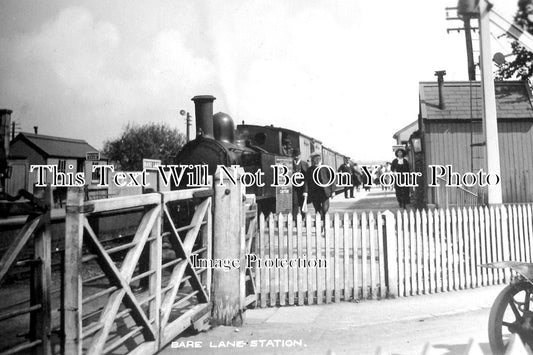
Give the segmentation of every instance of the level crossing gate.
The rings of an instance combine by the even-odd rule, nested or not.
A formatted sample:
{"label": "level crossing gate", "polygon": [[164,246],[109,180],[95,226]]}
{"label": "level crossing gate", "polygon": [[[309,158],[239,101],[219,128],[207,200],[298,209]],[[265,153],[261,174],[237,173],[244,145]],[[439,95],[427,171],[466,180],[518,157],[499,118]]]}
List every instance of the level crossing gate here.
{"label": "level crossing gate", "polygon": [[[72,190],[68,197],[66,219],[65,260],[67,266],[65,273],[65,354],[153,353],[162,348],[183,331],[192,325],[201,328],[204,321],[209,315],[211,268],[198,269],[192,264],[191,255],[196,254],[204,258],[211,258],[212,221],[211,217],[212,189],[201,188],[83,202],[82,190]],[[144,211],[133,239],[106,248],[98,238],[98,232],[93,226],[98,217],[107,213],[125,213],[140,208]],[[190,220],[179,220],[179,209],[192,208],[195,212]]]}

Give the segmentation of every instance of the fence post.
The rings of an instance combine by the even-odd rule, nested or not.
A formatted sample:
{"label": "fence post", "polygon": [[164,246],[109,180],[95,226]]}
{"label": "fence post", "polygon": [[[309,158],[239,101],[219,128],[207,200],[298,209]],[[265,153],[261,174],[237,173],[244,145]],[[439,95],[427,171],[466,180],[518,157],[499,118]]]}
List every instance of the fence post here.
{"label": "fence post", "polygon": [[44,192],[44,202],[46,207],[46,211],[42,217],[42,227],[36,231],[34,238],[34,254],[35,264],[31,266],[32,271],[31,284],[31,307],[40,303],[41,309],[37,312],[30,313],[30,338],[32,341],[40,338],[42,342],[38,348],[32,350],[32,354],[52,354],[50,337],[52,325],[51,308],[51,296],[50,292],[51,282],[51,245],[50,214],[53,203],[51,186],[47,185]]}
{"label": "fence post", "polygon": [[388,287],[388,296],[394,298],[398,297],[398,271],[397,248],[397,242],[398,238],[395,229],[395,218],[393,213],[387,210],[382,214],[385,218],[385,240],[386,264],[386,283]]}
{"label": "fence post", "polygon": [[155,349],[159,350],[161,345],[160,324],[161,319],[160,315],[161,303],[161,292],[162,272],[161,268],[162,262],[162,233],[164,200],[164,196],[161,192],[161,198],[160,205],[161,209],[153,226],[151,232],[151,237],[154,239],[145,245],[145,249],[148,249],[149,257],[149,269],[154,271],[154,273],[148,277],[149,291],[150,297],[155,297],[149,304],[149,316],[154,319],[154,327],[156,338],[155,342],[156,344]]}
{"label": "fence post", "polygon": [[82,263],[83,231],[83,215],[80,208],[83,206],[84,196],[83,188],[74,187],[68,189],[67,196],[66,214],[65,223],[65,264],[69,266],[65,268],[64,282],[65,284],[64,316],[65,332],[65,354],[82,354],[82,277],[81,273]]}
{"label": "fence post", "polygon": [[239,260],[241,267],[227,270],[214,267],[212,275],[212,323],[216,325],[229,325],[240,326],[242,322],[242,311],[244,307],[242,296],[242,290],[243,286],[240,268],[244,268],[243,238],[242,227],[243,196],[240,179],[242,172],[232,167],[227,169],[231,176],[237,179],[235,184],[219,169],[216,173],[214,179],[214,212],[213,235],[213,260]]}

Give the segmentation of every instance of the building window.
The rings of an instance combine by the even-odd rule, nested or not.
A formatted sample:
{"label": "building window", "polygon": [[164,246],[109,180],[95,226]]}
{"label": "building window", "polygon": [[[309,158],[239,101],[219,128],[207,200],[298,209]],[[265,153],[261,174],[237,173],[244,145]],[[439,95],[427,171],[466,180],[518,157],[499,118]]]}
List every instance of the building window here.
{"label": "building window", "polygon": [[59,160],[58,163],[58,172],[60,172],[65,173],[66,169],[66,160]]}
{"label": "building window", "polygon": [[84,171],[84,160],[80,159],[78,159],[77,162],[77,167],[76,172],[81,173],[79,172],[83,173]]}

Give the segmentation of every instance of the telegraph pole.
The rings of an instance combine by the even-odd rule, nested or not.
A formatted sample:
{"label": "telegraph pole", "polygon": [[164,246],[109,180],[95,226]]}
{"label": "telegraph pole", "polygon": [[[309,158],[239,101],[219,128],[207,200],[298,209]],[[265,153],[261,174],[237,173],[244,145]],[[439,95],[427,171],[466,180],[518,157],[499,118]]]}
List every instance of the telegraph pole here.
{"label": "telegraph pole", "polygon": [[474,60],[473,49],[472,32],[479,29],[471,26],[470,21],[470,16],[466,15],[462,17],[453,17],[449,16],[448,11],[453,11],[459,9],[456,7],[446,7],[447,20],[461,20],[463,23],[463,27],[448,28],[447,33],[454,31],[460,32],[464,31],[465,35],[466,49],[467,56],[468,74],[469,81],[475,81],[476,79],[475,65]]}
{"label": "telegraph pole", "polygon": [[[487,168],[488,172],[501,177],[500,165],[499,146],[495,89],[492,68],[492,59],[490,41],[490,21],[489,17],[491,5],[484,0],[481,0],[478,5],[479,9],[480,45],[480,54],[481,79],[483,98],[483,124],[486,147]],[[488,186],[488,201],[490,205],[502,204],[502,190],[501,183]]]}
{"label": "telegraph pole", "polygon": [[466,45],[467,54],[468,70],[468,76],[470,81],[475,81],[476,79],[474,59],[473,54],[472,35],[471,33],[472,29],[470,23],[470,18],[466,17],[463,21],[464,22],[464,26]]}
{"label": "telegraph pole", "polygon": [[191,115],[190,113],[184,110],[180,110],[180,115],[185,116],[186,120],[186,137],[188,143],[190,140],[190,128],[192,124]]}

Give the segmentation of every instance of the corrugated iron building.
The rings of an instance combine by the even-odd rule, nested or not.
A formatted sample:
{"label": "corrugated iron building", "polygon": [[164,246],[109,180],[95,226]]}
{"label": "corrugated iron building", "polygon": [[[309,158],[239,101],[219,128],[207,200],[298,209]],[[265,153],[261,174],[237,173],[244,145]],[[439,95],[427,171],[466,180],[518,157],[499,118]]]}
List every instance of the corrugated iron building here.
{"label": "corrugated iron building", "polygon": [[[476,172],[480,169],[487,170],[485,160],[485,145],[481,123],[482,113],[482,92],[479,82],[444,82],[440,89],[442,103],[439,99],[439,85],[435,82],[421,82],[419,88],[419,99],[420,107],[418,123],[420,136],[422,140],[422,152],[426,166],[451,164],[454,171],[461,173]],[[532,96],[527,83],[518,81],[495,82],[502,186],[504,203],[533,201],[533,107]],[[428,204],[436,204],[437,188],[426,189]],[[475,193],[486,194],[486,189]]]}

